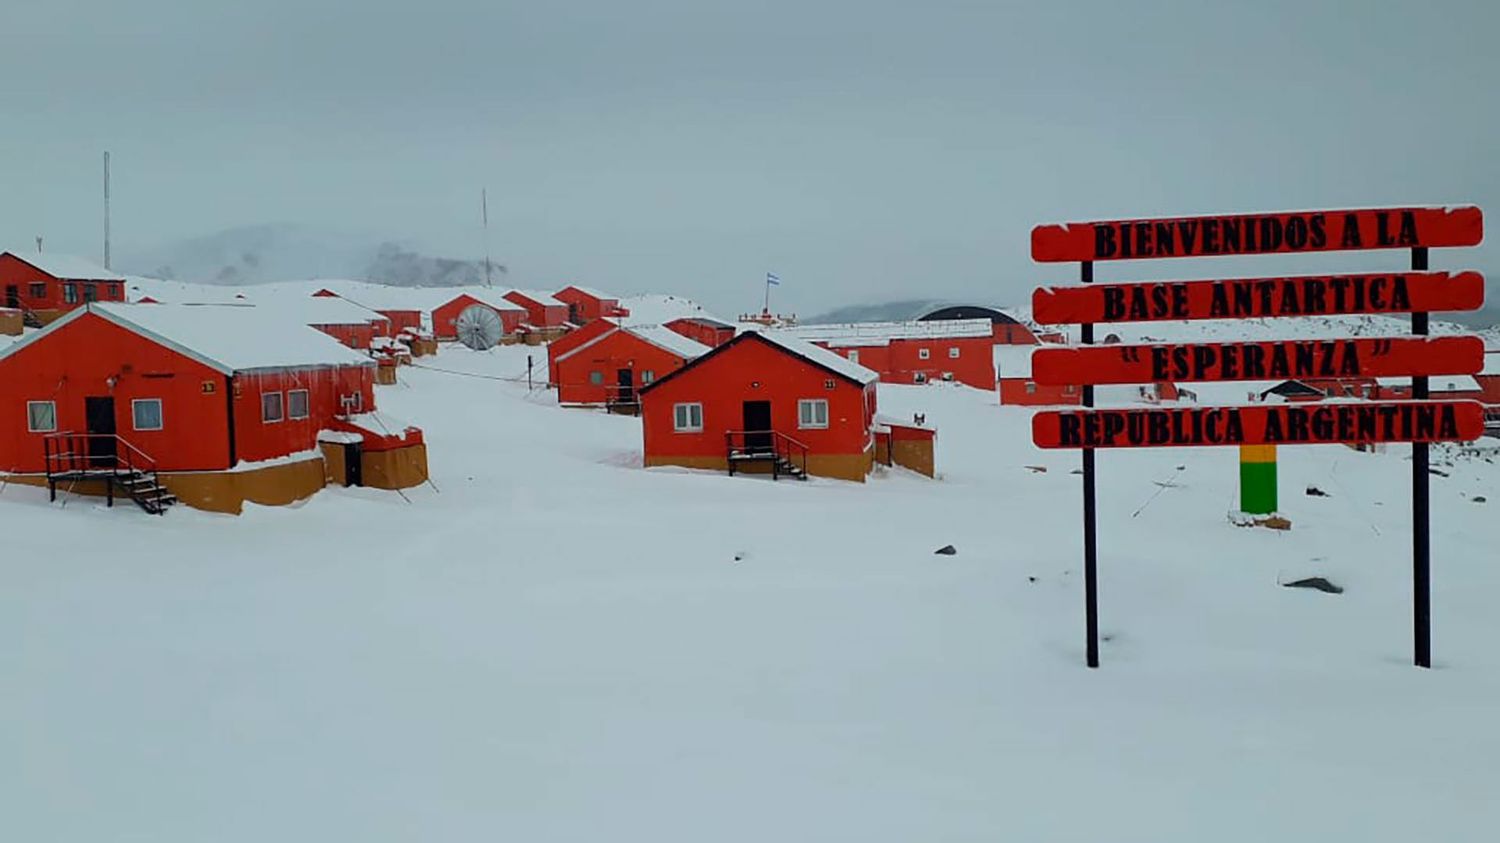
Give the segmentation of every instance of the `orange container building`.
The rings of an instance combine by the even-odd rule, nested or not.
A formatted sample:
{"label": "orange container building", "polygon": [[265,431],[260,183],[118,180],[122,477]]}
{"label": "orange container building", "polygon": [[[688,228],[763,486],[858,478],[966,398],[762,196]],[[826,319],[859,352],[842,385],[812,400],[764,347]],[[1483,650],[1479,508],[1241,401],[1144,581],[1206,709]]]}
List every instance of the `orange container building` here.
{"label": "orange container building", "polygon": [[564,334],[570,326],[568,305],[556,299],[548,292],[512,289],[504,293],[503,298],[527,312],[520,328],[527,342],[533,344],[552,340]]}
{"label": "orange container building", "polygon": [[19,310],[32,325],[44,324],[84,304],[95,301],[122,302],[126,299],[125,277],[80,258],[50,253],[26,253],[5,251],[0,253],[0,308]]}
{"label": "orange container building", "polygon": [[708,352],[709,348],[660,326],[615,327],[557,357],[556,372],[559,403],[563,404],[620,406],[633,409],[637,405],[640,390],[680,369],[689,362]]}
{"label": "orange container building", "polygon": [[877,374],[827,350],[777,332],[746,331],[641,390],[645,465],[740,471],[773,470],[863,481],[873,466]]}
{"label": "orange container building", "polygon": [[736,333],[735,326],[705,317],[683,317],[666,322],[665,327],[713,349],[733,339]]}
{"label": "orange container building", "polygon": [[584,344],[592,341],[618,327],[617,323],[607,319],[599,319],[588,323],[579,328],[573,330],[547,344],[548,364],[548,385],[555,387],[560,383],[557,374],[557,360],[563,355],[571,352]]}

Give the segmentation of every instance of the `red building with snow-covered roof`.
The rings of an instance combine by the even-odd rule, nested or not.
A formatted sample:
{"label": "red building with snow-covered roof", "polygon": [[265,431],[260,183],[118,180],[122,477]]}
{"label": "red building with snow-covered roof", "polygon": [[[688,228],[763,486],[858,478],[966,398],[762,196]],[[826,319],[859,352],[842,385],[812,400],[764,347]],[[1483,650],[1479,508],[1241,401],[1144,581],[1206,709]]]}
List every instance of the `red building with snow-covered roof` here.
{"label": "red building with snow-covered roof", "polygon": [[567,321],[580,326],[599,319],[608,318],[622,318],[630,316],[630,311],[619,304],[618,298],[591,288],[574,285],[570,285],[553,294],[553,298],[568,306]]}
{"label": "red building with snow-covered roof", "polygon": [[997,389],[1000,404],[1025,406],[1078,405],[1082,404],[1082,388],[1074,385],[1053,385],[1039,384],[1032,378],[1031,355],[1040,346],[1022,345],[996,345],[992,353],[997,367]]}
{"label": "red building with snow-covered roof", "polygon": [[[91,304],[0,350],[0,466],[14,478],[100,482],[124,495],[134,475],[121,476],[123,470],[148,475],[186,502],[209,510],[237,512],[244,500],[284,504],[317,490],[328,480],[317,442],[322,431],[344,429],[374,409],[375,361],[286,316],[254,307],[233,305]],[[419,430],[397,424],[384,435],[359,437],[366,452],[391,452],[392,463],[372,464],[376,474],[400,463],[396,484],[418,469],[425,480],[425,450]]]}
{"label": "red building with snow-covered roof", "polygon": [[51,253],[30,253],[6,251],[0,253],[0,307],[22,311],[28,323],[37,326],[51,321],[85,303],[96,301],[124,301],[126,277],[81,258]]}
{"label": "red building with snow-covered roof", "polygon": [[736,471],[771,470],[796,476],[802,473],[863,481],[874,464],[877,373],[812,344],[771,331],[747,331],[640,390],[645,464]]}
{"label": "red building with snow-covered roof", "polygon": [[598,319],[577,328],[546,344],[548,359],[548,385],[555,387],[560,383],[557,374],[557,362],[560,357],[597,338],[617,328],[618,324],[608,319]]}
{"label": "red building with snow-covered roof", "polygon": [[351,301],[368,308],[384,317],[388,323],[387,336],[395,336],[405,332],[419,332],[422,327],[422,308],[413,304],[404,304],[400,306],[391,306],[387,303],[358,301],[330,288],[321,288],[311,295],[317,298],[339,298]]}
{"label": "red building with snow-covered roof", "polygon": [[634,412],[640,390],[680,369],[689,362],[708,352],[709,348],[660,326],[612,327],[558,356],[554,367],[559,400],[562,404],[619,406]]}
{"label": "red building with snow-covered roof", "polygon": [[512,289],[504,293],[504,299],[524,309],[527,315],[522,324],[522,331],[528,342],[533,344],[552,340],[566,332],[570,326],[568,305],[556,299],[548,292]]}
{"label": "red building with snow-covered roof", "polygon": [[954,381],[985,390],[995,388],[996,376],[991,348],[996,344],[991,320],[983,318],[801,325],[781,329],[784,333],[829,349],[878,373],[882,382],[902,384]]}
{"label": "red building with snow-covered roof", "polygon": [[459,315],[470,306],[480,305],[494,311],[501,321],[503,332],[502,342],[517,342],[522,325],[528,317],[527,310],[510,301],[497,290],[469,290],[459,293],[432,310],[432,320],[433,334],[436,339],[445,341],[458,339],[456,325]]}
{"label": "red building with snow-covered roof", "polygon": [[737,330],[735,326],[721,321],[705,317],[680,317],[664,323],[665,327],[704,345],[714,348],[726,343],[734,337]]}

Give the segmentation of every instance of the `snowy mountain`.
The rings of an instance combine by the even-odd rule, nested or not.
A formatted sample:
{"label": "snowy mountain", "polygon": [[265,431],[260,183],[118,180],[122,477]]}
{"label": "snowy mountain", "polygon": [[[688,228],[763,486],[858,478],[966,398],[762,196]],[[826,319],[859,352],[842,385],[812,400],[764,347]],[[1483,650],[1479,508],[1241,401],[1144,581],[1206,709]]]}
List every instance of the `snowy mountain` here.
{"label": "snowy mountain", "polygon": [[[185,279],[207,284],[246,285],[300,278],[355,278],[402,286],[452,286],[484,282],[484,261],[427,256],[400,242],[375,236],[300,225],[278,224],[236,228],[135,253],[123,253],[116,263],[130,273],[160,278]],[[504,279],[505,267],[493,262],[490,273],[498,283]]]}

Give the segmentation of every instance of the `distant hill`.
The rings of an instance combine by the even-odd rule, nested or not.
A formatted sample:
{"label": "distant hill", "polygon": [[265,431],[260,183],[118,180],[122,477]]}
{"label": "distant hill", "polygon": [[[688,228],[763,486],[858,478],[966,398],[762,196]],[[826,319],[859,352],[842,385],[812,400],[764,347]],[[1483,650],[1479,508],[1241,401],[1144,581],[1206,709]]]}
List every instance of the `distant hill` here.
{"label": "distant hill", "polygon": [[[121,255],[115,264],[131,274],[219,285],[248,285],[303,278],[344,278],[373,281],[396,286],[457,286],[485,281],[484,261],[457,259],[424,255],[396,241],[302,225],[276,224],[242,227],[168,244],[159,248]],[[495,262],[490,271],[497,283],[504,279],[505,267]]]}

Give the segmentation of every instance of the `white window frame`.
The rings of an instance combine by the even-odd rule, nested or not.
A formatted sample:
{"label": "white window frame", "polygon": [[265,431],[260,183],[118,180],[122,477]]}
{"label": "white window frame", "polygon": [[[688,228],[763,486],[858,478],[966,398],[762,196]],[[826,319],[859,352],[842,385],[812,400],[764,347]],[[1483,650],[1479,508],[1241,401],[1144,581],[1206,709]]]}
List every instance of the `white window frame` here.
{"label": "white window frame", "polygon": [[30,282],[28,291],[32,300],[40,300],[47,298],[47,286],[46,282]]}
{"label": "white window frame", "polygon": [[[825,399],[799,399],[798,404],[798,429],[827,429],[829,425],[829,402]],[[821,409],[822,421],[817,420],[819,407]],[[808,410],[812,410],[810,415]]]}
{"label": "white window frame", "polygon": [[654,370],[644,370],[642,373],[642,384],[643,386],[654,382],[656,378]]}
{"label": "white window frame", "polygon": [[854,363],[860,363],[860,358],[859,351],[856,349],[851,349],[848,353],[848,357],[847,359]]}
{"label": "white window frame", "polygon": [[918,358],[922,360],[926,360],[930,359],[930,348],[923,347],[918,349]]}
{"label": "white window frame", "polygon": [[948,357],[951,359],[958,359],[960,356],[960,347],[955,346],[948,348]]}
{"label": "white window frame", "polygon": [[[308,389],[294,389],[287,391],[284,407],[284,414],[287,419],[294,420],[304,420],[310,417],[310,393]],[[303,397],[303,411],[300,415],[295,413],[293,409],[293,402],[292,397],[299,394]]]}
{"label": "white window frame", "polygon": [[[682,402],[673,405],[673,426],[674,432],[683,433],[691,433],[702,432],[704,428],[703,421],[703,405],[699,402]],[[697,418],[695,423],[693,418],[695,414]],[[684,424],[684,412],[686,417]]]}
{"label": "white window frame", "polygon": [[[279,391],[269,391],[260,393],[260,399],[262,419],[262,424],[272,424],[279,423],[285,420],[286,415],[285,396]],[[275,418],[268,418],[266,400],[269,397],[276,397],[277,414]]]}
{"label": "white window frame", "polygon": [[[132,431],[159,431],[164,429],[164,408],[161,398],[141,398],[131,400],[132,420]],[[144,427],[139,424],[138,408],[143,405],[152,403],[156,404],[157,425],[153,427]]]}
{"label": "white window frame", "polygon": [[78,288],[76,283],[72,282],[64,282],[62,286],[63,300],[65,304],[74,304],[78,302]]}
{"label": "white window frame", "polygon": [[[57,418],[56,405],[55,401],[46,400],[48,401],[27,401],[27,428],[29,433],[52,433],[57,431]],[[46,406],[50,408],[51,414],[51,428],[46,428],[35,427],[33,423],[32,407]]]}

